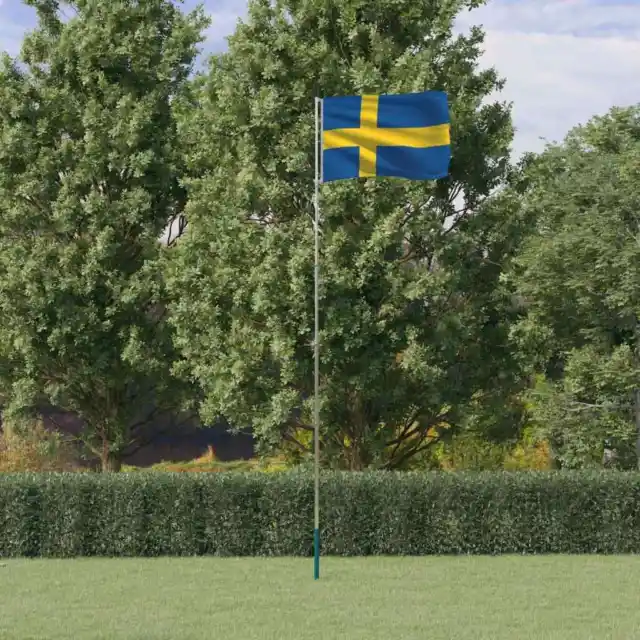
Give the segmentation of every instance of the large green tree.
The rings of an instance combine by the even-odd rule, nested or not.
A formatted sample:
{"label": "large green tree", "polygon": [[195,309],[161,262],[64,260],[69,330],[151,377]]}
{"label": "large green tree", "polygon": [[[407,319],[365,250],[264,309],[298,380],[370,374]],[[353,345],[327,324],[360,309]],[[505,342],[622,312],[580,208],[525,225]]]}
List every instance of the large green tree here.
{"label": "large green tree", "polygon": [[534,389],[534,411],[555,446],[559,461],[568,467],[601,462],[604,440],[619,448],[621,458],[639,459],[633,452],[636,445],[640,454],[640,107],[613,110],[572,131],[562,144],[551,146],[532,163],[527,174],[527,187],[523,200],[523,209],[536,223],[536,233],[532,235],[518,261],[518,286],[529,313],[519,332],[538,355],[540,370],[547,373],[547,382]]}
{"label": "large green tree", "polygon": [[185,16],[171,0],[76,0],[64,3],[64,11],[55,0],[27,0],[38,13],[38,27],[25,38],[19,59],[2,58],[0,75],[0,338],[6,411],[10,414],[47,402],[78,414],[87,425],[81,438],[100,459],[104,470],[118,469],[121,452],[137,443],[146,425],[162,411],[176,408],[181,403],[180,388],[171,378],[172,340],[166,320],[165,292],[160,267],[162,248],[159,239],[168,221],[182,211],[186,195],[179,183],[180,151],[172,101],[180,96],[189,74],[205,22],[200,11]]}
{"label": "large green tree", "polygon": [[322,436],[325,461],[355,470],[372,465],[396,468],[460,423],[465,406],[497,396],[516,379],[517,366],[509,351],[508,319],[513,310],[508,290],[499,283],[504,264],[517,244],[518,227],[509,216],[514,203],[507,197],[485,205],[486,197],[504,182],[512,133],[509,106],[486,98],[502,85],[494,70],[477,68],[484,36],[479,29],[455,37],[452,23],[459,12],[481,4],[477,1],[421,2],[409,0],[251,0],[247,19],[230,39],[228,52],[214,57],[198,88],[198,109],[184,118],[184,133],[190,150],[189,229],[172,256],[167,278],[175,299],[172,315],[182,356],[180,373],[199,382],[206,397],[201,408],[205,420],[222,414],[237,426],[252,426],[260,445],[277,447],[283,440],[303,452],[309,449],[312,426],[314,96],[409,92],[437,89],[448,91],[452,118],[453,156],[450,178],[433,183],[386,179],[333,183],[323,186],[321,322]]}

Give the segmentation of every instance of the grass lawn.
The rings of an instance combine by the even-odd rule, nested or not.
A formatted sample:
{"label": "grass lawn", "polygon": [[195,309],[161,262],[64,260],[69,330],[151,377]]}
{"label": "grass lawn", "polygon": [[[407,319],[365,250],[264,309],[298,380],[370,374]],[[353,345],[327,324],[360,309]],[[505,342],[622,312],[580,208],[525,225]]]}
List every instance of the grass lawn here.
{"label": "grass lawn", "polygon": [[321,581],[312,581],[312,559],[227,559],[205,558],[30,560],[0,560],[0,640],[166,639],[275,640],[552,640],[640,640],[640,557],[550,556],[546,557],[507,557],[323,559]]}

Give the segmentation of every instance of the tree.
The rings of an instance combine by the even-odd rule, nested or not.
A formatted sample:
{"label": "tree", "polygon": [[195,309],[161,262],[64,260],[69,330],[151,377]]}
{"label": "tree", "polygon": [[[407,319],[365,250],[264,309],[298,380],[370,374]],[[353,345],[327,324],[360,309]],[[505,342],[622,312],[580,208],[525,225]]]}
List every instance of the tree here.
{"label": "tree", "polygon": [[172,316],[182,360],[176,370],[202,386],[205,399],[200,408],[205,420],[222,414],[235,425],[252,426],[259,444],[267,448],[287,443],[304,453],[309,449],[312,427],[313,234],[314,95],[393,93],[440,89],[448,91],[452,115],[453,155],[450,178],[429,184],[387,179],[333,183],[322,188],[322,437],[325,462],[353,469],[375,466],[397,468],[459,424],[466,405],[501,393],[511,385],[518,368],[509,351],[510,292],[499,283],[504,264],[518,243],[518,225],[509,218],[512,202],[508,196],[483,205],[488,195],[503,183],[508,167],[508,149],[512,136],[509,105],[484,100],[503,85],[494,71],[476,68],[483,37],[479,29],[455,38],[452,31],[455,14],[480,3],[466,0],[445,3],[404,0],[252,0],[247,20],[230,39],[228,52],[213,58],[206,76],[198,80],[199,107],[183,125],[189,148],[189,226],[171,258],[166,277],[174,298]]}
{"label": "tree", "polygon": [[639,455],[631,457],[640,461],[640,179],[640,107],[616,109],[572,131],[562,144],[551,146],[531,164],[522,205],[538,226],[517,262],[517,283],[528,308],[528,317],[520,332],[540,355],[539,369],[548,373],[538,408],[539,423],[546,424],[564,466],[578,466],[601,459],[604,439],[617,441],[623,460],[635,446]]}
{"label": "tree", "polygon": [[101,459],[103,470],[119,469],[121,452],[139,443],[144,426],[165,410],[174,410],[182,403],[181,388],[171,376],[172,340],[166,320],[166,295],[161,272],[162,248],[158,240],[167,222],[183,209],[186,195],[179,183],[179,143],[171,104],[184,88],[205,22],[200,11],[185,16],[170,0],[121,1],[77,0],[65,5],[74,12],[64,20],[56,0],[28,0],[38,13],[38,28],[25,38],[19,60],[4,56],[0,70],[0,288],[2,375],[9,413],[20,413],[44,401],[78,414],[87,425],[82,441]]}

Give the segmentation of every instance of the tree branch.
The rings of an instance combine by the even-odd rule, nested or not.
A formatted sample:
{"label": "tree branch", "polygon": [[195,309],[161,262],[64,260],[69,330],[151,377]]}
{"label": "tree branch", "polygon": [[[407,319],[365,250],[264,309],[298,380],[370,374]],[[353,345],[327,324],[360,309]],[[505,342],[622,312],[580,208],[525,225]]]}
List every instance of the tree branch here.
{"label": "tree branch", "polygon": [[297,440],[296,438],[289,434],[284,434],[284,440],[294,445],[295,446],[300,450],[305,453],[309,453],[309,448],[304,445]]}
{"label": "tree branch", "polygon": [[414,247],[410,245],[410,248],[405,252],[403,256],[402,256],[398,259],[398,263],[401,264],[407,263],[416,257],[416,253]]}
{"label": "tree branch", "polygon": [[148,413],[146,417],[130,426],[128,431],[132,432],[136,429],[148,425],[154,417],[158,415],[162,410],[156,406]]}
{"label": "tree branch", "polygon": [[569,408],[570,411],[580,411],[592,409],[610,410],[623,409],[630,409],[634,408],[634,405],[627,405],[611,403],[595,404],[587,403],[574,400],[569,400],[570,403],[576,405],[580,405],[575,407]]}
{"label": "tree branch", "polygon": [[[174,429],[178,429],[185,424],[197,416],[197,412],[189,412],[182,420],[176,423],[171,422],[167,425],[154,431],[146,438],[139,436],[134,437],[123,449],[123,455],[130,456],[134,454],[142,448],[152,443],[157,436],[165,434]],[[141,422],[136,424],[141,425]]]}
{"label": "tree branch", "polygon": [[386,443],[385,446],[386,447],[392,446],[402,442],[415,433],[418,433],[419,427],[413,430],[413,432],[409,433],[408,432],[416,421],[420,413],[420,409],[416,409],[405,421],[402,430],[401,434],[396,438]]}
{"label": "tree branch", "polygon": [[[169,248],[175,245],[177,242],[184,234],[188,225],[186,218],[183,213],[173,216],[169,224],[169,228],[167,240],[165,246]],[[177,219],[178,223],[178,230],[176,235],[172,238],[171,230]]]}
{"label": "tree branch", "polygon": [[[419,446],[428,438],[428,447],[435,441],[440,439],[442,429],[437,426],[440,423],[445,422],[450,418],[450,413],[443,413],[436,416],[427,422],[427,426],[421,427],[419,425],[413,429],[407,430],[407,421],[400,436],[387,444],[386,446],[391,446],[395,444],[385,468],[390,468],[399,464],[422,450]],[[411,438],[420,434],[417,442],[402,451],[400,446]],[[436,428],[438,432],[437,438],[429,437],[428,433],[431,428]],[[419,411],[416,411],[409,426],[413,425],[418,418]],[[400,450],[399,461],[395,458]]]}
{"label": "tree branch", "polygon": [[467,214],[471,212],[471,209],[467,207],[462,208],[464,209],[456,210],[453,214],[455,217],[450,227],[443,231],[443,235],[447,235],[458,228],[461,222],[468,218]]}
{"label": "tree branch", "polygon": [[[573,405],[579,405],[568,409],[571,411],[580,411],[592,409],[610,410],[623,409],[633,409],[635,405],[631,404],[601,403],[589,403],[583,402],[569,398],[566,398],[566,402]],[[548,399],[549,394],[533,391],[531,395],[541,399]]]}
{"label": "tree branch", "polygon": [[309,425],[300,421],[299,419],[294,419],[294,423],[297,429],[298,428],[309,432],[313,432],[315,428],[313,425]]}
{"label": "tree branch", "polygon": [[393,446],[395,445],[397,450],[398,445],[420,432],[420,428],[419,426],[412,429],[410,424],[409,427],[403,426],[402,430],[399,436],[390,441],[385,444],[385,447]]}
{"label": "tree branch", "polygon": [[425,444],[421,444],[424,442],[424,438],[420,442],[421,446],[417,446],[404,452],[397,460],[390,460],[384,467],[388,469],[396,468],[404,462],[410,458],[426,450],[432,446],[440,438],[433,438],[428,440]]}

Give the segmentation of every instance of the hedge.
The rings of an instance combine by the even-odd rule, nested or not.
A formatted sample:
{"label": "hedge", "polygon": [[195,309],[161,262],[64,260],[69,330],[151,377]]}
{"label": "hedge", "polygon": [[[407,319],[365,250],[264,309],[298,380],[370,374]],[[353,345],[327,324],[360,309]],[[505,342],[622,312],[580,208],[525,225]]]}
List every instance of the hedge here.
{"label": "hedge", "polygon": [[[321,484],[322,553],[328,555],[353,556],[364,555],[600,553],[640,553],[640,474],[611,472],[596,473],[538,472],[464,474],[372,473],[323,473]],[[155,556],[159,555],[278,556],[304,556],[312,554],[313,479],[304,472],[269,474],[247,473],[196,474],[143,473],[127,474],[0,474],[0,556]]]}

